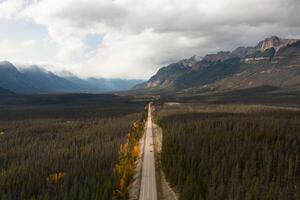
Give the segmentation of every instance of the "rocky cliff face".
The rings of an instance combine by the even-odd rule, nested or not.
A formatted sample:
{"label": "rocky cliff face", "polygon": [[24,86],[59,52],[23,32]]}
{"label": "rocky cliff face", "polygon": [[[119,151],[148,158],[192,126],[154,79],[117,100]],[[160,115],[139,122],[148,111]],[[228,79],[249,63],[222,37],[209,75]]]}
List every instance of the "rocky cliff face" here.
{"label": "rocky cliff face", "polygon": [[170,90],[174,91],[185,90],[192,88],[200,90],[204,89],[213,91],[232,90],[263,86],[272,86],[280,88],[292,88],[300,91],[300,41],[295,39],[283,39],[273,36],[260,42],[254,47],[240,47],[231,52],[227,51],[222,51],[215,54],[211,54],[207,55],[202,59],[197,60],[192,58],[181,61],[160,69],[157,74],[152,77],[149,81],[143,84],[136,86],[135,89]]}
{"label": "rocky cliff face", "polygon": [[259,43],[256,47],[259,50],[263,52],[264,51],[268,49],[273,48],[277,51],[276,52],[281,48],[293,43],[297,41],[296,39],[282,39],[276,36],[271,36],[273,37],[267,38]]}

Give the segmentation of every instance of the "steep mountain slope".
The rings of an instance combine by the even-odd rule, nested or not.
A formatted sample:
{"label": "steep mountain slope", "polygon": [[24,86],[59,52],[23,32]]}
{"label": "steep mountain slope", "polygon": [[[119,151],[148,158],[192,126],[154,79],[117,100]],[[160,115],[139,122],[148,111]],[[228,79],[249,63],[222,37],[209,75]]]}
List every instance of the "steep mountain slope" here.
{"label": "steep mountain slope", "polygon": [[240,69],[237,72],[237,73],[227,77],[214,83],[209,87],[212,89],[226,90],[239,89],[243,89],[257,87],[265,85],[277,87],[281,89],[288,90],[295,90],[300,91],[300,41],[294,43],[281,48],[275,53],[273,48],[265,50],[265,52],[272,52],[268,56],[262,57],[250,57],[246,59],[241,61]]}
{"label": "steep mountain slope", "polygon": [[17,92],[27,93],[25,92],[35,91],[35,90],[30,79],[23,74],[18,71],[16,67],[9,62],[7,61],[4,61],[0,62],[0,86],[7,89],[19,93]]}
{"label": "steep mountain slope", "polygon": [[181,76],[191,71],[195,66],[199,60],[198,57],[194,56],[193,57],[174,63],[162,68],[158,71],[156,75],[152,76],[149,81],[146,82],[135,86],[134,89],[164,89],[168,88],[172,89],[174,85],[174,81]]}
{"label": "steep mountain slope", "polygon": [[266,86],[270,86],[285,90],[293,90],[300,91],[300,41],[293,39],[281,39],[275,36],[273,36],[260,42],[254,47],[240,47],[231,52],[225,52],[221,51],[216,54],[211,54],[207,55],[201,60],[196,61],[192,58],[175,63],[161,69],[147,82],[136,86],[135,89],[145,91],[150,89],[153,91],[180,91],[193,92],[197,91],[201,92],[216,91],[236,90]]}

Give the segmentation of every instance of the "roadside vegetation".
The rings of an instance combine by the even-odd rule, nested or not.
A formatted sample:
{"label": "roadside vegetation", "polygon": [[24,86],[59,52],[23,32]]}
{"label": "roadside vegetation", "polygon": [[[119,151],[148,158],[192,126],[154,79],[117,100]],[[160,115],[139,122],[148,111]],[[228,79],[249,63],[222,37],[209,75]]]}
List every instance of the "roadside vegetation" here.
{"label": "roadside vegetation", "polygon": [[[116,198],[119,199],[125,199],[123,200],[129,199],[129,187],[133,180],[133,178],[135,171],[136,165],[136,161],[140,153],[139,141],[143,134],[145,121],[144,120],[141,120],[134,122],[129,133],[128,133],[126,142],[120,146],[119,155],[119,161],[115,166],[115,172],[118,178],[118,184],[117,188],[114,193]],[[143,119],[145,119],[144,116]]]}
{"label": "roadside vegetation", "polygon": [[169,181],[179,192],[181,200],[222,199],[276,199],[280,200],[291,199],[300,199],[300,112],[296,109],[290,109],[262,106],[253,106],[231,105],[222,106],[210,105],[191,105],[165,106],[158,111],[158,120],[163,132],[163,138],[161,158],[163,168]]}
{"label": "roadside vegetation", "polygon": [[75,200],[80,199],[101,199],[105,200],[114,198],[114,192],[119,183],[119,178],[114,169],[119,160],[119,150],[121,145],[127,142],[128,132],[132,133],[132,124],[137,123],[141,119],[144,106],[143,102],[137,103],[129,99],[103,95],[71,96],[41,96],[32,97],[28,96],[5,102],[1,98],[0,131],[0,154],[0,200],[69,199]]}

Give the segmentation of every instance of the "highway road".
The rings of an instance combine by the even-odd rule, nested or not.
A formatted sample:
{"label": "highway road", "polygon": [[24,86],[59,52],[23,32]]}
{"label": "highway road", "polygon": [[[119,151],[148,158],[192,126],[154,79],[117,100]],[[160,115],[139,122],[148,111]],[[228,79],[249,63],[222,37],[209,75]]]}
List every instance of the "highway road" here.
{"label": "highway road", "polygon": [[145,139],[144,153],[143,156],[142,173],[141,186],[140,191],[139,200],[157,200],[157,189],[156,184],[155,167],[154,150],[153,141],[152,126],[151,107],[149,103],[147,124]]}

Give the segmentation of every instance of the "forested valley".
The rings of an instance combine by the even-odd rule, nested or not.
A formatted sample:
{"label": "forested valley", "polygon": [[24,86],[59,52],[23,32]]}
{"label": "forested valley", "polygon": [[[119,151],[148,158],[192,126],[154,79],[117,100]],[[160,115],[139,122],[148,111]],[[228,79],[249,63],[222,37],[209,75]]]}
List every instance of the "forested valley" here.
{"label": "forested valley", "polygon": [[119,151],[121,144],[126,143],[128,134],[134,128],[133,124],[141,123],[144,103],[133,102],[129,99],[100,95],[65,95],[45,96],[22,97],[7,101],[1,100],[0,129],[0,200],[31,200],[62,199],[66,200],[87,199],[91,200],[96,199],[110,200],[114,198],[114,192],[118,186],[119,177],[114,168],[119,161]]}
{"label": "forested valley", "polygon": [[288,109],[264,108],[263,106],[251,107],[235,105],[226,108],[214,105],[211,110],[204,106],[200,109],[190,105],[187,110],[182,106],[172,106],[176,109],[162,109],[158,113],[158,121],[163,131],[163,140],[161,160],[164,171],[172,186],[178,191],[181,200],[213,200],[220,199],[255,200],[259,199],[294,200],[300,199],[300,110]]}

